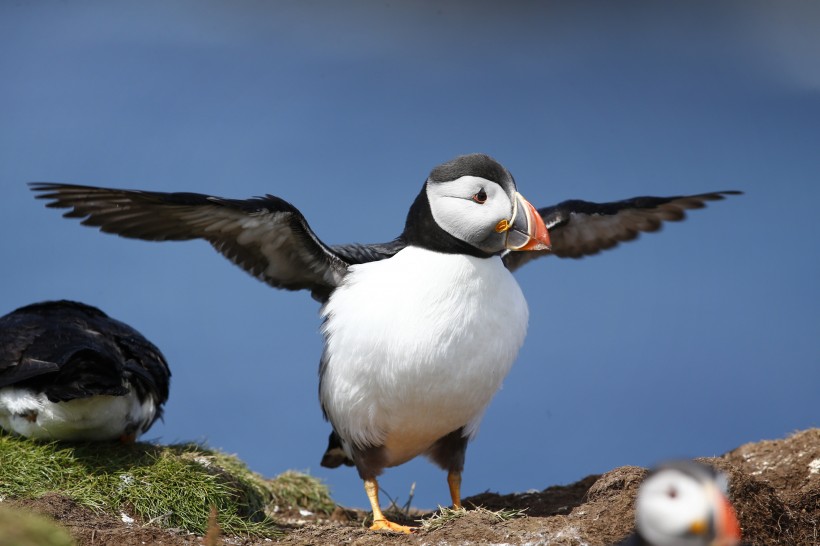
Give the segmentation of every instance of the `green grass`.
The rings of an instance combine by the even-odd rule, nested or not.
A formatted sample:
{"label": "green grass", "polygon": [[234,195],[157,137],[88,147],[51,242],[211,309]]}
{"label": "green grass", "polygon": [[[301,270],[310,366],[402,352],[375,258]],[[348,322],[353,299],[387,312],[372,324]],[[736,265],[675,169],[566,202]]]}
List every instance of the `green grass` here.
{"label": "green grass", "polygon": [[319,480],[303,473],[292,471],[286,471],[278,476],[268,484],[273,498],[272,503],[281,507],[291,507],[302,508],[315,513],[329,514],[333,511],[336,505],[331,499],[327,486]]}
{"label": "green grass", "polygon": [[267,480],[252,472],[236,457],[193,444],[161,446],[145,443],[127,444],[73,444],[36,442],[0,433],[0,497],[36,498],[50,492],[57,492],[93,509],[118,515],[123,512],[155,525],[203,534],[207,528],[210,507],[216,507],[219,527],[227,535],[273,536],[279,534],[275,523],[265,512],[270,503],[293,505],[319,512],[332,510],[333,504],[324,485],[311,477],[289,472],[281,479]]}

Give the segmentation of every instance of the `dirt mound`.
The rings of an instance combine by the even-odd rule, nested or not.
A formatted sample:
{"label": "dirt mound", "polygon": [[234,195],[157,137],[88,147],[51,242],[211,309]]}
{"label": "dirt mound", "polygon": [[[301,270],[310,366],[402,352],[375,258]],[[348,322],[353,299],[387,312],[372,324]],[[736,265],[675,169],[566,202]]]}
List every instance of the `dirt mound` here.
{"label": "dirt mound", "polygon": [[714,465],[730,475],[730,496],[737,510],[746,541],[759,545],[820,545],[820,428],[797,433],[787,439],[746,444],[715,460]]}
{"label": "dirt mound", "polygon": [[[353,544],[363,546],[381,544],[411,545],[429,544],[549,544],[559,546],[604,546],[616,543],[633,531],[634,497],[647,470],[636,467],[622,467],[599,476],[590,476],[571,485],[551,487],[543,491],[514,494],[485,493],[465,499],[465,505],[484,508],[441,518],[438,524],[408,536],[375,533],[365,530],[365,512],[338,508],[330,519],[321,520],[313,516],[303,516],[301,521],[283,521],[284,536],[278,542],[291,545],[324,544]],[[762,546],[774,545],[817,546],[820,541],[820,429],[811,429],[782,440],[746,444],[720,457],[701,460],[725,471],[730,479],[730,497],[738,513],[746,543]],[[216,541],[156,528],[140,522],[126,522],[114,516],[96,513],[58,495],[50,495],[34,501],[5,501],[11,504],[48,515],[66,526],[80,545],[123,546],[148,544],[174,546],[214,543],[247,546],[270,544],[270,539],[223,537]],[[526,517],[514,517],[517,510],[525,510]]]}

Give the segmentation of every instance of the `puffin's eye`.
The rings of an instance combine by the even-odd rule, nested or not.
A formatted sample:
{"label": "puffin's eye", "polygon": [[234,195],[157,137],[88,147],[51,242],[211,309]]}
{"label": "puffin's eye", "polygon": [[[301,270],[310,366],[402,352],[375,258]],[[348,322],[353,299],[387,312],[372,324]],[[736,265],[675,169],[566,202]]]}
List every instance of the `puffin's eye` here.
{"label": "puffin's eye", "polygon": [[666,493],[668,497],[673,499],[677,497],[678,493],[677,489],[674,487],[669,487]]}
{"label": "puffin's eye", "polygon": [[485,203],[487,199],[487,195],[486,191],[482,188],[479,192],[472,196],[472,200],[479,204],[483,204]]}

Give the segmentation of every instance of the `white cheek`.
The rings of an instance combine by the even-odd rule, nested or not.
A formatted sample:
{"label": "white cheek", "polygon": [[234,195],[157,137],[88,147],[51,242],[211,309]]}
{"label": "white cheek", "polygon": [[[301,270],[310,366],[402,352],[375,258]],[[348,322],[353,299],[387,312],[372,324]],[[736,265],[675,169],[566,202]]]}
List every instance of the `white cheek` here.
{"label": "white cheek", "polygon": [[[451,182],[428,184],[426,190],[433,218],[442,229],[462,241],[475,243],[484,240],[492,231],[500,220],[511,216],[512,206],[507,196],[498,184],[478,177],[467,176]],[[483,188],[487,193],[487,201],[483,204],[475,203],[470,197]]]}
{"label": "white cheek", "polygon": [[[636,503],[637,519],[636,523],[643,537],[653,544],[664,546],[681,546],[700,544],[699,538],[687,534],[692,523],[707,518],[709,513],[709,504],[702,486],[689,477],[681,477],[671,480],[659,475],[652,479],[652,483],[646,482],[640,492]],[[673,499],[666,492],[673,485],[678,493]]]}

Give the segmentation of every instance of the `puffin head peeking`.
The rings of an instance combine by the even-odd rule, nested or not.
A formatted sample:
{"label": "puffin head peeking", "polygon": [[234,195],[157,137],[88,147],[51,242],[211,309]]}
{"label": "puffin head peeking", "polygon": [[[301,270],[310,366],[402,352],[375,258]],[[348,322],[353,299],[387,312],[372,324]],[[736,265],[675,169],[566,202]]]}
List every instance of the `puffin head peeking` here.
{"label": "puffin head peeking", "polygon": [[543,220],[534,207],[517,191],[514,179],[507,169],[486,154],[471,154],[458,157],[433,169],[408,214],[404,237],[408,244],[441,252],[466,254],[478,257],[489,257],[505,251],[550,250],[549,234]]}
{"label": "puffin head peeking", "polygon": [[727,496],[728,483],[725,475],[702,463],[690,460],[679,460],[666,463],[655,468],[641,485],[636,501],[636,521],[637,533],[623,546],[736,546],[741,541],[741,532],[736,513]]}

